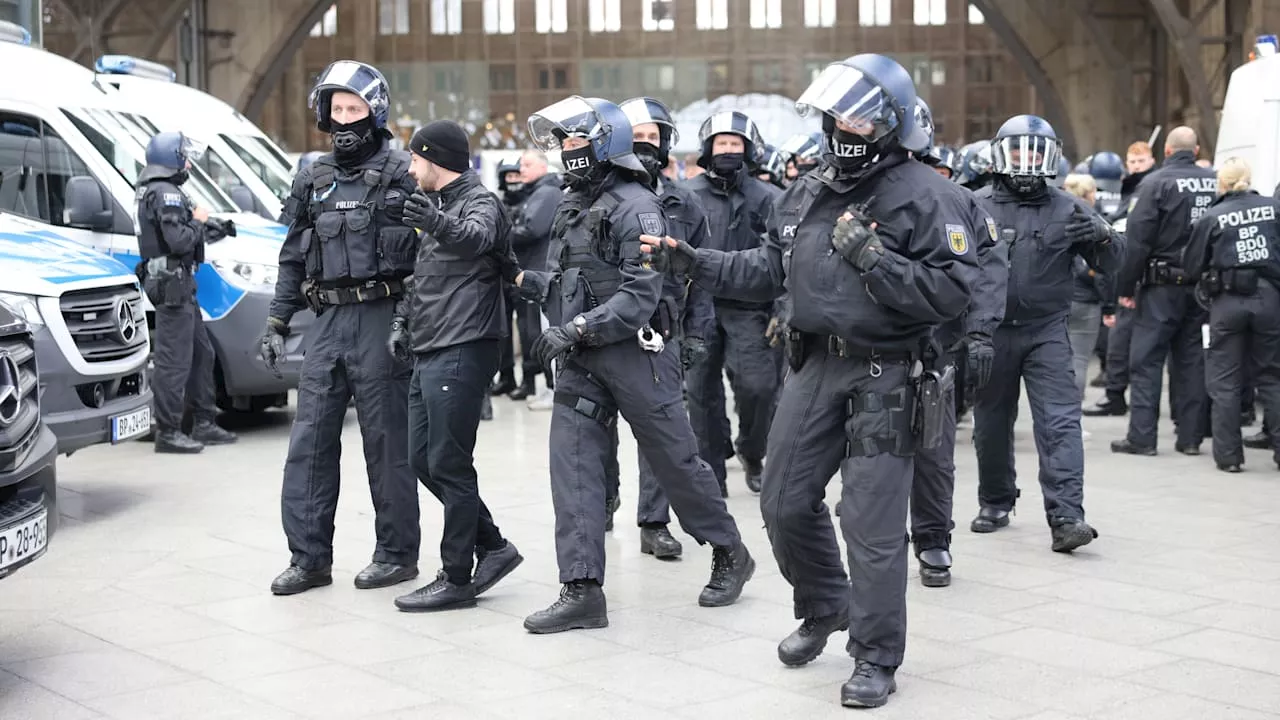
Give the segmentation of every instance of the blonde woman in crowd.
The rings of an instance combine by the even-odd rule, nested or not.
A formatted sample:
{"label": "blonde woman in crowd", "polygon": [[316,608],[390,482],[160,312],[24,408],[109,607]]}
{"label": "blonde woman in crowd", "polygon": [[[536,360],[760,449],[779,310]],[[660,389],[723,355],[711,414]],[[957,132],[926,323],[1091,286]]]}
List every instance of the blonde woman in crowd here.
{"label": "blonde woman in crowd", "polygon": [[[1114,293],[1110,291],[1105,277],[1092,270],[1082,258],[1077,256],[1074,261],[1075,283],[1072,305],[1068,323],[1069,338],[1072,349],[1073,361],[1072,365],[1081,401],[1085,391],[1089,363],[1096,345],[1102,314],[1114,314]],[[1080,198],[1092,208],[1095,204],[1097,188],[1094,179],[1086,174],[1070,174],[1066,178],[1062,189]]]}

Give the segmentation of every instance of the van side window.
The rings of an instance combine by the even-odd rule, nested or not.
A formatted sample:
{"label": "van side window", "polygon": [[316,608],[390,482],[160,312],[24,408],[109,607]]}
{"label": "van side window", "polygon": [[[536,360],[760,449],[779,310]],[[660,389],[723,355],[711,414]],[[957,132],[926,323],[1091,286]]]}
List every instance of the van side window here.
{"label": "van side window", "polygon": [[44,175],[45,163],[41,137],[42,123],[33,117],[6,112],[0,114],[0,210],[46,222],[50,221],[48,194],[44,186]]}
{"label": "van side window", "polygon": [[199,161],[200,165],[222,190],[228,193],[234,188],[243,184],[238,177],[213,148],[207,148]]}
{"label": "van side window", "polygon": [[44,143],[47,166],[46,174],[48,191],[49,220],[55,225],[60,226],[64,225],[65,189],[70,179],[77,176],[93,176],[87,166],[51,127],[44,125]]}

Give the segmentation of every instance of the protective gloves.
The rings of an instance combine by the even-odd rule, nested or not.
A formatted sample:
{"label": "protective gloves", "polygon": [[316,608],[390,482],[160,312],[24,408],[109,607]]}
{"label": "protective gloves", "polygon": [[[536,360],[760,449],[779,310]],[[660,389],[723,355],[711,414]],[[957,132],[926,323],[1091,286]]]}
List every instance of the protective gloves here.
{"label": "protective gloves", "polygon": [[406,199],[403,208],[403,223],[408,226],[428,232],[433,232],[439,213],[439,208],[426,194],[419,190],[415,192]]}
{"label": "protective gloves", "polygon": [[563,356],[573,349],[581,339],[576,328],[570,323],[564,325],[547,328],[535,342],[532,349],[532,356],[544,370],[550,373],[552,369],[551,362]]}
{"label": "protective gloves", "polygon": [[878,263],[884,252],[883,246],[875,230],[870,227],[871,221],[863,214],[852,209],[849,215],[843,216],[836,223],[831,242],[836,251],[848,262],[861,272],[868,272]]}
{"label": "protective gloves", "polygon": [[677,276],[688,276],[694,271],[698,260],[697,251],[693,246],[682,240],[677,240],[675,246],[671,247],[665,239],[660,245],[654,249],[652,262],[654,269],[661,273],[665,273]]}
{"label": "protective gloves", "polygon": [[412,353],[410,345],[410,335],[405,318],[396,316],[392,320],[387,344],[388,350],[393,357],[403,363],[408,364],[412,359]]}
{"label": "protective gloves", "polygon": [[1105,243],[1110,241],[1109,225],[1101,216],[1095,213],[1086,214],[1078,211],[1065,226],[1065,233],[1070,242],[1074,244],[1095,243]]}
{"label": "protective gloves", "polygon": [[967,370],[969,375],[973,380],[975,388],[979,390],[983,389],[989,381],[994,361],[994,349],[989,338],[971,335],[966,341],[967,349]]}
{"label": "protective gloves", "polygon": [[681,341],[681,364],[686,371],[695,365],[705,361],[709,354],[705,341],[701,338],[692,336],[686,336]]}
{"label": "protective gloves", "polygon": [[268,368],[278,377],[282,376],[278,369],[278,362],[286,356],[284,340],[290,332],[287,322],[275,317],[268,317],[266,328],[260,340],[259,355]]}

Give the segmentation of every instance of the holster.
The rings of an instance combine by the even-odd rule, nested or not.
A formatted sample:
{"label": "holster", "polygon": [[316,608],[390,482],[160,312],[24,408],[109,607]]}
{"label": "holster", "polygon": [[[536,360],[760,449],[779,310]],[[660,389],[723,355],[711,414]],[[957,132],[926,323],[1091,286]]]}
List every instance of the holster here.
{"label": "holster", "polygon": [[915,433],[922,448],[928,450],[935,449],[941,445],[944,439],[946,414],[954,405],[954,397],[956,381],[956,370],[954,365],[946,364],[939,368],[925,369],[918,381],[916,423]]}
{"label": "holster", "polygon": [[1164,260],[1150,260],[1143,275],[1143,285],[1187,285],[1189,280],[1184,270]]}
{"label": "holster", "polygon": [[802,366],[807,355],[806,338],[805,333],[792,329],[788,329],[786,337],[786,355],[788,363],[792,371],[798,371]]}
{"label": "holster", "polygon": [[179,308],[190,303],[195,289],[191,270],[179,262],[166,257],[160,257],[146,261],[142,271],[144,293],[155,307]]}
{"label": "holster", "polygon": [[311,279],[306,279],[301,284],[300,288],[304,301],[309,309],[318,317],[323,313],[325,306],[320,297],[319,287],[315,281]]}
{"label": "holster", "polygon": [[1256,270],[1247,268],[1233,268],[1219,271],[1221,290],[1228,293],[1244,296],[1254,295],[1259,286],[1259,274]]}
{"label": "holster", "polygon": [[665,341],[681,337],[681,326],[679,320],[679,313],[674,299],[669,297],[663,297],[659,302],[654,314],[651,319],[649,324],[652,329],[660,334]]}

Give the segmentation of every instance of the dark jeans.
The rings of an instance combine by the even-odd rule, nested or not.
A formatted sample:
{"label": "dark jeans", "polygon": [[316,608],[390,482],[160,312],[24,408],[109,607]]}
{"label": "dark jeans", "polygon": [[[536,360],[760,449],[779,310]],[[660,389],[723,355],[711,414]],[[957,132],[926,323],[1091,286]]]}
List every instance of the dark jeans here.
{"label": "dark jeans", "polygon": [[417,478],[444,506],[443,532],[440,549],[443,569],[455,585],[470,582],[476,548],[499,549],[505,543],[488,509],[480,498],[473,454],[483,401],[498,362],[499,348],[497,340],[483,340],[417,355],[411,380],[408,404],[410,461]]}

